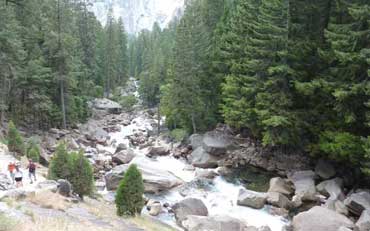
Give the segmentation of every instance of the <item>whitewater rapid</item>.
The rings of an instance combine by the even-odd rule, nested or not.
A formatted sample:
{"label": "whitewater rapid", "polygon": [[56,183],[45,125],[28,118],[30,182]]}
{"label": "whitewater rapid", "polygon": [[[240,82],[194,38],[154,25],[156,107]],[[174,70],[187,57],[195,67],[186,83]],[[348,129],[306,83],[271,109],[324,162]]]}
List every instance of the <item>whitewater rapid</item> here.
{"label": "whitewater rapid", "polygon": [[[236,183],[229,183],[222,176],[217,176],[212,183],[203,188],[196,187],[191,189],[187,197],[197,198],[202,200],[207,207],[210,215],[225,215],[239,219],[253,226],[258,227],[268,225],[272,231],[281,231],[283,226],[287,224],[288,221],[279,216],[274,216],[269,214],[266,208],[259,210],[243,206],[238,206],[236,203],[239,191],[243,186]],[[192,182],[195,178],[196,169],[192,169],[184,160],[178,159],[171,156],[166,156],[150,158],[145,155],[147,149],[141,149],[135,148],[134,151],[136,156],[131,163],[138,163],[142,166],[149,166],[155,169],[168,171],[185,182]],[[128,137],[138,131],[148,131],[153,129],[150,123],[151,120],[143,115],[140,115],[132,121],[130,125],[126,126],[122,126],[119,132],[110,133],[111,140],[115,140],[115,144],[123,143],[129,146],[129,141]],[[146,195],[148,198],[158,200],[165,203],[173,204],[186,198],[181,195],[178,187],[158,195]],[[165,212],[161,214],[156,218],[170,225],[178,228],[173,214]],[[116,147],[114,145],[106,147],[107,151],[114,153]],[[145,207],[142,212],[147,213]]]}

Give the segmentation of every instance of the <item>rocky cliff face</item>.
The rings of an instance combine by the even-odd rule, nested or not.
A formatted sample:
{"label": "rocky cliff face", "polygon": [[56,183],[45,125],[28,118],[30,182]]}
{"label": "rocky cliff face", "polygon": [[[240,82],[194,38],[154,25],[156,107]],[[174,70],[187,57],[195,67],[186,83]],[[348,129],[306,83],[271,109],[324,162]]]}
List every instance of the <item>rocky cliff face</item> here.
{"label": "rocky cliff face", "polygon": [[91,12],[94,12],[98,19],[104,24],[106,23],[107,15],[110,6],[112,6],[113,10],[114,17],[117,18],[122,17],[125,25],[126,30],[131,34],[135,34],[143,29],[151,29],[153,24],[157,21],[163,29],[166,25],[170,22],[172,18],[181,14],[184,3],[184,0],[92,0]]}

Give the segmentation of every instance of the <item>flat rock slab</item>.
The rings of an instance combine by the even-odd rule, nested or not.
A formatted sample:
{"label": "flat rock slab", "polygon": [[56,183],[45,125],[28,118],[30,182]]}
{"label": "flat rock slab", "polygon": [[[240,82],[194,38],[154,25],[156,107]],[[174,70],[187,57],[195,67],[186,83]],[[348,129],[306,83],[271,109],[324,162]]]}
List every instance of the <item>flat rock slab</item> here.
{"label": "flat rock slab", "polygon": [[364,210],[370,210],[370,193],[365,191],[360,192],[354,193],[347,197],[347,198],[344,202],[345,204],[351,212],[359,216],[361,215]]}
{"label": "flat rock slab", "polygon": [[265,203],[266,203],[267,197],[266,193],[262,193],[249,190],[241,189],[240,189],[238,197],[237,202],[238,205],[251,207],[256,209],[260,209],[264,207]]}
{"label": "flat rock slab", "polygon": [[315,178],[315,174],[313,171],[309,170],[307,171],[298,171],[291,174],[288,177],[293,183],[295,187],[295,194],[299,197],[304,201],[313,201],[317,200],[316,194],[316,190],[314,178]]}
{"label": "flat rock slab", "polygon": [[292,223],[294,231],[337,231],[341,227],[351,228],[350,229],[354,228],[354,223],[349,219],[345,216],[337,213],[336,212],[326,208],[318,206],[316,206],[305,212],[299,214],[294,217]]}
{"label": "flat rock slab", "polygon": [[237,219],[226,216],[215,216],[211,217],[199,216],[190,215],[186,217],[186,219],[182,222],[182,226],[188,231],[240,231],[247,230],[247,226],[244,223]]}

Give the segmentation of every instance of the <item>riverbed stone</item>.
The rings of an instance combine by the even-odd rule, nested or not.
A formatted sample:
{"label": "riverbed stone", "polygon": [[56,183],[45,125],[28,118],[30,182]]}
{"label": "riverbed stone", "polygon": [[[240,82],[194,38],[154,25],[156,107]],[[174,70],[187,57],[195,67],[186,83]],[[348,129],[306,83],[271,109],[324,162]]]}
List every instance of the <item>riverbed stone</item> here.
{"label": "riverbed stone", "polygon": [[215,170],[211,169],[196,169],[195,172],[195,177],[198,178],[214,179],[214,178],[219,175],[218,174]]}
{"label": "riverbed stone", "polygon": [[288,196],[294,193],[294,189],[291,183],[286,180],[279,177],[275,177],[270,179],[270,185],[268,191],[269,192],[275,192],[283,194]]}
{"label": "riverbed stone", "polygon": [[149,215],[153,216],[157,216],[161,213],[162,209],[162,206],[160,202],[155,202],[157,203],[152,203],[150,206]]}
{"label": "riverbed stone", "polygon": [[366,191],[362,191],[360,192],[354,193],[348,196],[344,202],[345,204],[352,213],[358,216],[360,216],[365,209],[370,210],[370,193]]}
{"label": "riverbed stone", "polygon": [[342,190],[343,186],[343,179],[338,177],[333,179],[324,181],[317,185],[316,187],[317,191],[324,195],[333,199],[339,199],[343,200],[344,198],[344,194]]}
{"label": "riverbed stone", "polygon": [[354,224],[350,219],[343,215],[336,213],[336,212],[326,208],[318,206],[316,206],[305,212],[300,213],[294,217],[292,223],[294,231],[337,231],[341,227],[346,227],[351,229],[354,228]]}
{"label": "riverbed stone", "polygon": [[241,206],[246,206],[254,208],[259,209],[263,208],[265,203],[267,199],[267,197],[266,193],[262,193],[244,189],[240,189],[237,201],[237,204]]}
{"label": "riverbed stone", "polygon": [[121,151],[117,153],[112,156],[112,162],[117,164],[119,165],[123,164],[127,164],[130,163],[135,156],[134,151],[131,149],[127,149],[125,150],[121,150]]}
{"label": "riverbed stone", "polygon": [[369,231],[370,229],[370,210],[364,210],[362,213],[362,214],[356,224],[357,228],[358,226],[359,231]]}
{"label": "riverbed stone", "polygon": [[268,192],[267,195],[267,202],[272,205],[277,207],[282,208],[288,209],[292,207],[292,203],[287,197],[280,193],[276,192]]}
{"label": "riverbed stone", "polygon": [[192,148],[194,150],[202,146],[203,144],[203,135],[197,134],[193,134],[189,137],[189,141],[190,145]]}
{"label": "riverbed stone", "polygon": [[321,159],[317,162],[315,169],[315,173],[323,179],[329,179],[336,175],[336,171],[335,169],[331,163],[325,160]]}
{"label": "riverbed stone", "polygon": [[288,175],[289,178],[293,183],[295,187],[295,194],[300,197],[302,201],[316,201],[317,199],[316,194],[316,190],[314,178],[315,178],[315,174],[312,170],[308,170],[306,171],[298,171]]}
{"label": "riverbed stone", "polygon": [[232,144],[230,140],[223,136],[219,135],[215,135],[210,133],[206,133],[204,136],[203,140],[203,144],[202,146],[205,151],[211,155],[218,156],[222,156],[226,154],[227,150],[231,145]]}
{"label": "riverbed stone", "polygon": [[172,208],[174,212],[176,220],[179,225],[182,225],[182,223],[186,218],[186,217],[190,215],[203,216],[208,216],[208,210],[204,203],[200,199],[192,198],[187,198],[175,204],[172,207]]}
{"label": "riverbed stone", "polygon": [[166,147],[160,146],[153,146],[149,148],[147,154],[146,152],[146,156],[150,157],[159,156],[165,156],[170,154],[170,149]]}
{"label": "riverbed stone", "polygon": [[192,152],[190,156],[191,162],[194,167],[205,168],[217,168],[219,158],[216,157],[207,153],[203,148],[204,147],[198,147],[197,149]]}
{"label": "riverbed stone", "polygon": [[121,143],[117,146],[117,147],[115,151],[115,154],[127,149],[129,148],[125,145],[127,144]]}
{"label": "riverbed stone", "polygon": [[[168,190],[177,186],[181,185],[183,182],[178,178],[168,171],[156,169],[150,166],[148,166],[142,163],[136,163],[141,173],[142,173],[145,190],[146,193],[157,193]],[[105,178],[108,190],[113,190],[117,189],[120,181],[129,167],[129,164],[120,165],[113,168],[112,171],[106,174]]]}
{"label": "riverbed stone", "polygon": [[183,220],[182,225],[185,229],[187,231],[238,231],[242,231],[247,230],[247,226],[241,221],[237,219],[229,217],[230,216],[214,216],[210,217],[202,216],[189,215]]}
{"label": "riverbed stone", "polygon": [[92,101],[92,107],[98,110],[102,110],[112,114],[117,114],[121,113],[122,109],[122,106],[118,103],[113,101],[106,98],[97,98]]}

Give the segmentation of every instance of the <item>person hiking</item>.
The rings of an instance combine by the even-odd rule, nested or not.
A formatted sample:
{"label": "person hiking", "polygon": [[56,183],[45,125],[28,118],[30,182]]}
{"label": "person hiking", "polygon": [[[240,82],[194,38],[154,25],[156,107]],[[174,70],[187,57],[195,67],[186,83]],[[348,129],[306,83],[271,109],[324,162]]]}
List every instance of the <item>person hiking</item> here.
{"label": "person hiking", "polygon": [[36,164],[31,160],[29,160],[29,163],[27,169],[28,167],[30,181],[32,181],[29,183],[33,184],[32,176],[33,177],[35,182],[36,180]]}
{"label": "person hiking", "polygon": [[15,176],[16,187],[18,188],[23,186],[23,181],[22,183],[23,175],[21,168],[20,170],[20,165],[17,164],[15,167],[14,178]]}
{"label": "person hiking", "polygon": [[13,185],[15,182],[14,175],[15,167],[15,163],[13,162],[9,162],[8,167],[9,175],[10,173],[10,177],[12,180]]}

